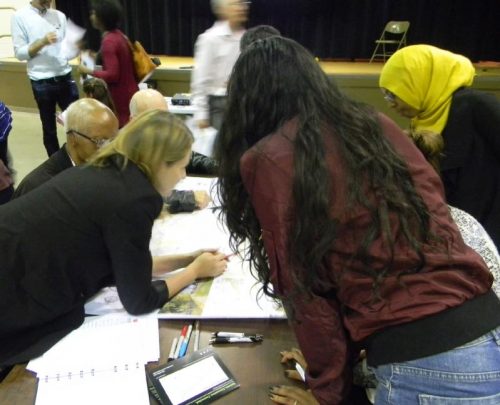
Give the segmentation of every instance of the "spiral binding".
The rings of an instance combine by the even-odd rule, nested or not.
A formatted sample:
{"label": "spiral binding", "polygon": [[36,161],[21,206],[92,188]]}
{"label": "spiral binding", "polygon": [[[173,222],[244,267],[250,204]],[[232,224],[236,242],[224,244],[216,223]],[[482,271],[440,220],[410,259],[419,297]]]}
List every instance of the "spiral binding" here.
{"label": "spiral binding", "polygon": [[86,376],[90,376],[94,377],[101,373],[108,372],[112,372],[117,373],[121,371],[129,371],[134,369],[138,369],[142,366],[139,362],[135,362],[130,365],[127,363],[120,366],[116,365],[109,369],[103,369],[97,370],[93,368],[88,371],[81,370],[77,373],[70,371],[66,373],[57,373],[53,376],[47,375],[39,378],[46,383],[53,381],[60,381],[64,379],[68,379],[69,380],[77,378],[83,379]]}

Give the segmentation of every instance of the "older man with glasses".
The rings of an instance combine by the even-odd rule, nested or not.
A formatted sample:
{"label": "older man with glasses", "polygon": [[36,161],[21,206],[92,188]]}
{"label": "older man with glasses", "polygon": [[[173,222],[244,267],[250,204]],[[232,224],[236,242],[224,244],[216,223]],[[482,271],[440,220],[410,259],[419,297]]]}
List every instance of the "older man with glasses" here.
{"label": "older man with glasses", "polygon": [[118,132],[118,120],[109,108],[97,100],[88,98],[82,98],[71,104],[66,112],[65,126],[67,141],[60,150],[26,176],[21,182],[13,194],[14,199],[36,188],[61,172],[71,167],[85,163],[98,149],[116,136]]}

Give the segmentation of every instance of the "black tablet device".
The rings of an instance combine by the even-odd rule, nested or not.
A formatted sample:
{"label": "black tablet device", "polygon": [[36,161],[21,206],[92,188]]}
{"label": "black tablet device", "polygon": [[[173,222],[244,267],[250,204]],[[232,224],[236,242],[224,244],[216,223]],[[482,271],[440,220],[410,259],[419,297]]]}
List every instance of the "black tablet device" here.
{"label": "black tablet device", "polygon": [[240,387],[233,376],[216,353],[210,348],[206,348],[186,356],[163,365],[152,371],[148,371],[148,376],[156,391],[158,400],[164,405],[208,404],[212,402],[216,399]]}

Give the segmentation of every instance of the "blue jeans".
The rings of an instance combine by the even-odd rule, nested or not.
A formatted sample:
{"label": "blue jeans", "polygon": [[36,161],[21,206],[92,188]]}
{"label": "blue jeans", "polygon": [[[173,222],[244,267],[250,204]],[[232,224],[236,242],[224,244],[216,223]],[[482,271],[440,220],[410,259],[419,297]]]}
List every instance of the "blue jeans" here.
{"label": "blue jeans", "polygon": [[402,363],[394,363],[380,366],[373,369],[378,382],[375,401],[376,405],[481,405],[500,405],[500,327],[483,336],[462,346],[440,354]]}
{"label": "blue jeans", "polygon": [[59,105],[61,110],[65,110],[71,103],[79,98],[78,89],[74,80],[69,76],[67,80],[49,82],[45,81],[31,81],[33,93],[39,109],[40,118],[42,123],[43,133],[43,143],[49,156],[59,150],[59,144],[57,136],[56,121],[56,105]]}

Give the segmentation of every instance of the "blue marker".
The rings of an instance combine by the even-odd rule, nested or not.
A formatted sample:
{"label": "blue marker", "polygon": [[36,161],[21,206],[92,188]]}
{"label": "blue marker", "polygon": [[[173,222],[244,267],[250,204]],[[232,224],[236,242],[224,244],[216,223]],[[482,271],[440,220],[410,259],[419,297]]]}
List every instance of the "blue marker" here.
{"label": "blue marker", "polygon": [[179,358],[185,356],[189,343],[190,338],[192,331],[192,324],[190,324],[185,338],[182,343],[182,345],[179,354]]}

